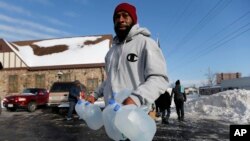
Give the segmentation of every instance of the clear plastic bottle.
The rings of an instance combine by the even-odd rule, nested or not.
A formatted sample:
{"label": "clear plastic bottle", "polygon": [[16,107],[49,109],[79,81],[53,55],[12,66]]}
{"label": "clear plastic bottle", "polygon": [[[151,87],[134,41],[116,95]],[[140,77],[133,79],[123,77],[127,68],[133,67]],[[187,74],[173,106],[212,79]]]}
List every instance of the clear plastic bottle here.
{"label": "clear plastic bottle", "polygon": [[77,114],[79,117],[79,119],[84,119],[83,116],[84,116],[83,113],[84,115],[85,105],[86,101],[82,99],[78,100],[78,101],[76,105],[75,104],[75,109]]}
{"label": "clear plastic bottle", "polygon": [[101,128],[103,125],[102,111],[101,110],[99,106],[94,104],[89,103],[91,102],[86,102],[85,104],[85,108],[84,112],[83,117],[85,120],[89,128],[94,129],[92,130],[97,130]]}
{"label": "clear plastic bottle", "polygon": [[116,114],[115,107],[120,105],[117,103],[116,103],[114,99],[110,99],[109,101],[109,105],[107,106],[106,107],[103,111],[103,117],[104,127],[107,134],[110,138],[116,141],[123,140],[127,139],[126,138],[116,127],[114,123],[114,121]]}
{"label": "clear plastic bottle", "polygon": [[153,138],[156,132],[156,125],[154,120],[142,109],[141,109],[134,105],[125,105],[118,109],[115,118],[115,125],[121,133],[122,133],[128,138],[132,141],[152,141]]}
{"label": "clear plastic bottle", "polygon": [[113,96],[116,102],[119,103],[123,103],[123,101],[131,95],[132,91],[132,90],[126,88],[117,93],[113,94]]}

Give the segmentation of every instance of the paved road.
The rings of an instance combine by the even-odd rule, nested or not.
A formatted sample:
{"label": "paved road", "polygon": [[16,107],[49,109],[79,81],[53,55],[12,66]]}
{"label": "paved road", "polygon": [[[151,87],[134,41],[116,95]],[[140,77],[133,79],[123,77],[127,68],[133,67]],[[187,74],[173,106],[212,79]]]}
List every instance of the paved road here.
{"label": "paved road", "polygon": [[[49,109],[39,109],[33,113],[31,113],[21,110],[14,112],[9,112],[5,110],[2,110],[2,114],[0,116],[0,141],[56,141],[107,141],[111,140],[107,137],[104,128],[95,131],[88,128],[84,121],[79,121],[77,118],[72,121],[66,121],[63,114],[54,113]],[[155,136],[153,140],[158,141],[174,140],[179,141],[189,140],[193,141],[208,140],[216,140],[220,141],[225,140],[229,140],[229,124],[223,124],[223,122],[208,120],[192,120],[187,118],[185,122],[183,123],[178,122],[176,119],[170,119],[170,125],[163,125],[157,122],[157,131]]]}

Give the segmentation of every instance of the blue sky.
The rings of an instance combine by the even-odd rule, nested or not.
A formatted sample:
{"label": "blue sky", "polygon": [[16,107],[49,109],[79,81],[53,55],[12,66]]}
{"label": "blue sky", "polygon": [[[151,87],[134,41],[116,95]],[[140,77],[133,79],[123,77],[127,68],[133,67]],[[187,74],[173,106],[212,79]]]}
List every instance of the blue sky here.
{"label": "blue sky", "polygon": [[80,36],[106,34],[114,34],[112,17],[115,6],[122,2],[128,2],[134,4],[137,8],[138,21],[140,26],[148,28],[151,32],[152,36],[155,40],[159,39],[161,47],[167,62],[168,73],[171,83],[179,79],[186,85],[190,85],[194,84],[199,85],[206,83],[206,74],[209,68],[213,73],[230,72],[241,72],[243,76],[250,76],[250,4],[250,0],[169,0],[147,1],[131,0],[127,1],[111,0],[16,0],[0,0],[0,37],[10,41],[40,39]]}

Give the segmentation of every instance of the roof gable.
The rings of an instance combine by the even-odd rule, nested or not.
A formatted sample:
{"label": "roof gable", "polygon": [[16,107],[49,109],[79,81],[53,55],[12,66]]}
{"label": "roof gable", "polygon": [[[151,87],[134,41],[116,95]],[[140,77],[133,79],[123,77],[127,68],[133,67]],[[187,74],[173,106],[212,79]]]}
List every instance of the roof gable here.
{"label": "roof gable", "polygon": [[11,48],[7,45],[3,39],[0,39],[0,52],[13,52]]}

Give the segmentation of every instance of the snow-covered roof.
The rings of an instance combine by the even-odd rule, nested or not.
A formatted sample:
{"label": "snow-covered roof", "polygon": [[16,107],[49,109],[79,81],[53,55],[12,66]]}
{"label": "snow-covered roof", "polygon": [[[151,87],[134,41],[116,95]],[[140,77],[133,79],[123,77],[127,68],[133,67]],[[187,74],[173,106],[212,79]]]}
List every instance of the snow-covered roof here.
{"label": "snow-covered roof", "polygon": [[51,39],[35,41],[21,41],[19,42],[7,43],[10,47],[21,59],[29,67],[40,67],[57,66],[74,65],[93,64],[97,64],[104,63],[105,56],[109,49],[111,45],[112,39],[112,35],[101,35],[97,36],[73,37],[69,38]]}

